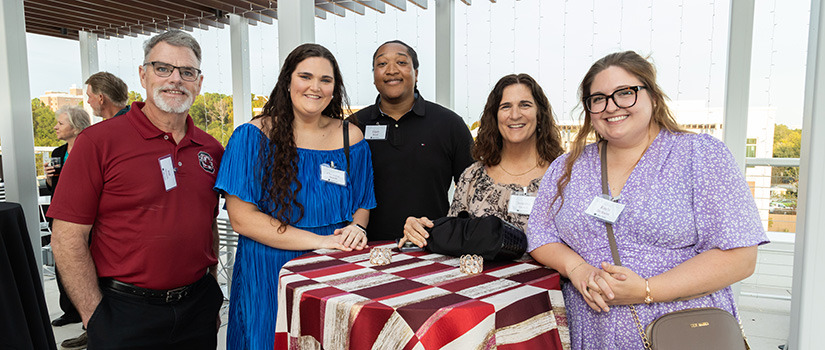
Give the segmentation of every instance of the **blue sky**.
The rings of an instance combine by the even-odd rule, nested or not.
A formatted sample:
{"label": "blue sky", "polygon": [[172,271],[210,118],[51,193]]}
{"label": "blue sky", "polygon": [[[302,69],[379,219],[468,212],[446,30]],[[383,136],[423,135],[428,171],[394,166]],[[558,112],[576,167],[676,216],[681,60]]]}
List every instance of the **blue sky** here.
{"label": "blue sky", "polygon": [[[651,57],[659,70],[659,83],[674,101],[698,101],[706,106],[719,107],[723,105],[729,10],[729,1],[638,1],[500,0],[496,3],[475,0],[471,7],[457,1],[455,30],[456,42],[456,111],[469,123],[478,119],[490,88],[502,75],[523,72],[533,75],[544,88],[559,119],[578,120],[576,89],[581,78],[592,62],[608,53],[621,50],[633,50]],[[379,43],[398,38],[415,47],[420,55],[419,88],[426,98],[435,99],[434,62],[435,56],[434,3],[430,1],[430,9],[424,11],[411,4],[405,13],[388,6],[385,15],[369,10],[363,17],[349,12],[346,17],[328,16],[326,20],[316,19],[316,41],[330,49],[339,60],[352,106],[370,105],[376,97],[370,69],[371,55]],[[801,122],[810,2],[805,0],[784,2],[777,6],[779,0],[756,0],[755,22],[750,101],[752,106],[769,106],[777,108],[777,122],[800,128]],[[66,91],[73,84],[81,85],[79,45],[74,41],[27,34],[31,95],[35,97],[48,90]],[[253,93],[268,95],[278,75],[278,24],[250,26],[250,62]],[[204,92],[231,93],[229,26],[225,28],[192,32],[203,47]],[[136,68],[142,61],[142,43],[147,37],[99,40],[100,68],[122,77],[132,90],[141,91]]]}

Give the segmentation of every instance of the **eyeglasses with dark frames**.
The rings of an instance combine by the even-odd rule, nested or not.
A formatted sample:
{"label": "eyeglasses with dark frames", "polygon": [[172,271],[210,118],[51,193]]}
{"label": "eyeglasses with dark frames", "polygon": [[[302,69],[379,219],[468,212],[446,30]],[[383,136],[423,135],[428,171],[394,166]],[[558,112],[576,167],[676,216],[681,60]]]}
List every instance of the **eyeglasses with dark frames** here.
{"label": "eyeglasses with dark frames", "polygon": [[595,114],[601,113],[606,110],[609,99],[612,99],[615,105],[620,108],[629,108],[635,105],[637,101],[639,91],[646,88],[645,86],[632,86],[616,90],[612,94],[608,95],[599,93],[588,96],[584,100],[585,107],[588,112]]}
{"label": "eyeglasses with dark frames", "polygon": [[200,75],[202,71],[199,69],[192,67],[181,67],[158,61],[148,62],[143,65],[151,65],[155,74],[160,77],[169,77],[173,72],[176,68],[178,70],[181,78],[183,80],[192,82],[197,80]]}

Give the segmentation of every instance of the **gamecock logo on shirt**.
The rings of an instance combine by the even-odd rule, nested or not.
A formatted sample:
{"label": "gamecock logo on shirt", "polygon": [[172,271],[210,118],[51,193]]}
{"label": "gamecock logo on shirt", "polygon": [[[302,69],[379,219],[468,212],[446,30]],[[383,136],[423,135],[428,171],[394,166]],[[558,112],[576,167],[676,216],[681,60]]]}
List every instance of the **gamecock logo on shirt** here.
{"label": "gamecock logo on shirt", "polygon": [[214,161],[211,155],[206,152],[202,151],[201,150],[198,154],[199,163],[202,168],[203,169],[208,172],[212,174],[214,174],[215,170]]}

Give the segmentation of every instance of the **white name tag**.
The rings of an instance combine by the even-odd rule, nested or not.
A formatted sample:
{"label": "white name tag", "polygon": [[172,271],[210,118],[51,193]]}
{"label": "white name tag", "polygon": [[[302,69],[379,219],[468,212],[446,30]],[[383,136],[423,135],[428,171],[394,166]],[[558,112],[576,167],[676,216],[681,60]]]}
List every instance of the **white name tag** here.
{"label": "white name tag", "polygon": [[517,214],[528,215],[531,213],[536,197],[537,196],[529,194],[521,193],[512,193],[509,201],[508,208],[508,212]]}
{"label": "white name tag", "polygon": [[625,207],[625,205],[611,201],[600,196],[596,196],[585,211],[585,213],[605,222],[615,223],[621,213]]}
{"label": "white name tag", "polygon": [[386,140],[387,126],[385,125],[367,125],[365,129],[365,138],[368,140]]}
{"label": "white name tag", "polygon": [[167,155],[159,158],[161,173],[166,191],[169,191],[177,186],[174,167],[171,155]]}
{"label": "white name tag", "polygon": [[328,164],[321,164],[321,180],[343,186],[346,186],[346,172],[342,170],[335,169]]}

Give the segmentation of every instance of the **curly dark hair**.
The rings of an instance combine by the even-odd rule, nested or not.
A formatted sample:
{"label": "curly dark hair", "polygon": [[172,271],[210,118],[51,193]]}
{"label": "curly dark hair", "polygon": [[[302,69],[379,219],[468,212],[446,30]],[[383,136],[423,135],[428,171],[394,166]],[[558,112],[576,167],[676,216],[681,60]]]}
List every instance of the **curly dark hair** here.
{"label": "curly dark hair", "polygon": [[[294,111],[289,89],[293,73],[298,64],[309,58],[318,57],[327,59],[332,65],[334,76],[334,85],[332,98],[329,104],[322,112],[324,116],[344,120],[345,110],[349,111],[349,103],[339,66],[333,54],[323,46],[309,43],[298,46],[287,57],[280,72],[278,80],[261,114],[252,119],[261,118],[267,137],[261,141],[261,150],[258,163],[261,168],[261,186],[265,194],[272,202],[264,210],[281,222],[278,232],[284,232],[287,226],[300,220],[304,214],[304,206],[296,201],[296,194],[303,188],[297,177],[298,155],[293,130]],[[294,216],[296,209],[299,216]]]}
{"label": "curly dark hair", "polygon": [[563,153],[560,133],[556,126],[551,106],[541,87],[529,74],[508,74],[498,81],[489,95],[480,120],[479,129],[472,152],[473,157],[488,167],[500,164],[503,144],[502,136],[498,128],[498,109],[506,87],[516,84],[521,84],[529,88],[536,103],[538,111],[537,115],[536,148],[542,161],[549,163]]}

